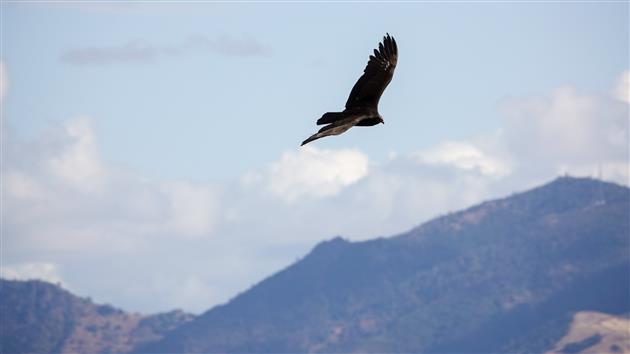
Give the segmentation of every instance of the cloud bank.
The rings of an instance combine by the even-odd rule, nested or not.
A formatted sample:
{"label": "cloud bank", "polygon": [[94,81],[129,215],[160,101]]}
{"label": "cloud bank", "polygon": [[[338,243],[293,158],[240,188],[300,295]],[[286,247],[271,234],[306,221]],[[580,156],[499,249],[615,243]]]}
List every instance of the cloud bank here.
{"label": "cloud bank", "polygon": [[62,282],[57,265],[52,263],[40,262],[36,262],[32,263],[25,263],[15,266],[3,267],[2,272],[2,277],[8,279],[16,279],[41,280],[49,282],[62,284],[63,287],[67,285],[62,283]]}
{"label": "cloud bank", "polygon": [[613,94],[615,98],[626,103],[630,103],[630,70],[625,70],[622,74],[618,81]]}
{"label": "cloud bank", "polygon": [[[555,90],[549,95],[516,99],[507,99],[502,102],[500,109],[505,120],[505,144],[515,160],[519,163],[519,173],[527,175],[543,173],[593,175],[601,168],[605,174],[603,177],[626,184],[628,180],[628,142],[629,135],[628,102],[607,96],[586,95],[578,93],[576,89],[571,87],[563,87]],[[624,80],[628,73],[624,73],[620,80]]]}
{"label": "cloud bank", "polygon": [[[31,141],[17,141],[8,130],[2,134],[6,160],[2,167],[4,275],[14,277],[39,277],[63,282],[79,293],[135,310],[156,311],[179,307],[198,312],[226,300],[271,273],[291,263],[319,241],[339,234],[354,240],[393,235],[438,215],[550,180],[559,174],[596,176],[601,169],[604,178],[628,185],[628,103],[615,87],[613,95],[586,95],[571,87],[561,87],[546,95],[505,99],[498,105],[504,124],[500,131],[462,141],[446,141],[425,149],[391,154],[387,159],[376,161],[358,149],[322,149],[315,145],[283,153],[265,167],[248,172],[228,183],[193,183],[189,181],[150,179],[102,157],[91,117],[74,118]],[[627,80],[627,71],[620,80]]]}

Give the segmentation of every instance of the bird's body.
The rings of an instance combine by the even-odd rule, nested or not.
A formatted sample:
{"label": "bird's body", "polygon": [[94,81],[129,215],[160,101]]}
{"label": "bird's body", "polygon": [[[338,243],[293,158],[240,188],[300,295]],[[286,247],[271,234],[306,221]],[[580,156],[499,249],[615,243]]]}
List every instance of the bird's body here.
{"label": "bird's body", "polygon": [[388,34],[379,45],[379,49],[374,51],[374,55],[371,55],[363,74],[354,86],[347,101],[345,110],[341,112],[327,112],[317,121],[317,125],[328,124],[304,141],[302,145],[326,136],[341,134],[354,126],[371,126],[385,122],[378,111],[378,103],[383,92],[391,80],[397,63],[398,52],[395,40]]}

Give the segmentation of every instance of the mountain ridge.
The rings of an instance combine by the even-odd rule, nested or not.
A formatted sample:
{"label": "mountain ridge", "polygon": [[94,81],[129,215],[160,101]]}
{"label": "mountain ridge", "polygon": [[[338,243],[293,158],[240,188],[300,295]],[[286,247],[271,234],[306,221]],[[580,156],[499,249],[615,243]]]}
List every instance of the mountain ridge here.
{"label": "mountain ridge", "polygon": [[[619,289],[628,289],[628,188],[584,178],[562,177],[542,186],[508,197],[485,202],[462,211],[442,216],[394,237],[352,242],[337,237],[319,244],[304,258],[260,282],[223,305],[213,308],[156,342],[136,349],[145,352],[213,352],[339,352],[354,351],[423,352],[448,352],[471,348],[452,346],[458,343],[469,345],[475,333],[489,333],[483,328],[498,328],[495,323],[511,323],[510,318],[537,317],[530,314],[555,304],[554,295],[575,287],[583,290],[603,279],[614,279],[601,285],[607,292],[581,296],[575,306],[590,305],[590,297],[597,299],[609,293],[619,295]],[[519,343],[513,331],[506,334],[503,343],[494,343],[476,338],[480,351],[524,348],[528,351],[544,350],[562,335],[561,329],[554,338],[550,337],[533,346]],[[530,333],[541,326],[565,327],[572,307],[564,307],[552,318],[531,321]],[[614,295],[614,311],[630,308],[627,300]]]}
{"label": "mountain ridge", "polygon": [[2,296],[0,303],[0,353],[100,353],[129,352],[134,347],[144,342],[155,341],[174,328],[192,319],[193,315],[177,310],[151,315],[143,315],[136,313],[129,313],[107,304],[101,305],[93,303],[90,298],[79,297],[62,288],[59,284],[53,284],[37,280],[16,280],[0,279],[0,292]]}

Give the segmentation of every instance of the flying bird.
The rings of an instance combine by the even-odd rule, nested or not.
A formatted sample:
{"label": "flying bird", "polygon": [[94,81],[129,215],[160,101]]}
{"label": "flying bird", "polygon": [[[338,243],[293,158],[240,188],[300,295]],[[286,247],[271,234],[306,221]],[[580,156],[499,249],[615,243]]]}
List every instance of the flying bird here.
{"label": "flying bird", "polygon": [[383,118],[378,111],[378,101],[391,80],[397,63],[398,54],[397,43],[388,33],[379,44],[379,48],[374,50],[374,55],[370,55],[369,60],[363,74],[353,87],[345,106],[345,110],[341,112],[327,112],[317,120],[317,125],[328,124],[304,141],[302,145],[326,136],[341,134],[354,126],[372,126],[384,122]]}

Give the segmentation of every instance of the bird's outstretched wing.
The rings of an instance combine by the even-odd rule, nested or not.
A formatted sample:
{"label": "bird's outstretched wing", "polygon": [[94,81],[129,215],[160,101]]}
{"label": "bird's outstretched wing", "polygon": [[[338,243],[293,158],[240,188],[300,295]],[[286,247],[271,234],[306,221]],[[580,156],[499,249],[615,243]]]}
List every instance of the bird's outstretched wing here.
{"label": "bird's outstretched wing", "polygon": [[374,55],[370,55],[368,63],[363,74],[354,86],[350,94],[346,104],[346,110],[350,110],[356,108],[376,107],[383,92],[391,80],[397,63],[398,54],[397,43],[388,33],[379,44],[378,50],[374,49]]}

